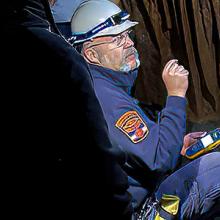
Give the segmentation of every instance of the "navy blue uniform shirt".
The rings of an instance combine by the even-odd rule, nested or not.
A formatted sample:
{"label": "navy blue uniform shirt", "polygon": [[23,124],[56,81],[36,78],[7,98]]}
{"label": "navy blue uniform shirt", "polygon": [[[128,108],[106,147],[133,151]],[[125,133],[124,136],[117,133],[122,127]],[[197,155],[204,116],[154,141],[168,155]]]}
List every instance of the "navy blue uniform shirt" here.
{"label": "navy blue uniform shirt", "polygon": [[94,79],[95,90],[102,107],[109,128],[111,139],[119,144],[121,148],[127,153],[127,165],[125,168],[130,177],[129,176],[130,186],[130,190],[134,198],[134,206],[138,206],[147,194],[155,189],[156,183],[159,183],[159,179],[163,178],[168,172],[173,170],[176,166],[179,158],[185,132],[186,120],[186,116],[185,112],[186,102],[185,98],[174,96],[167,97],[166,106],[160,113],[160,117],[157,123],[149,119],[142,109],[138,106],[138,101],[130,95],[131,88],[133,85],[137,75],[137,70],[126,73],[127,72],[114,71],[110,69],[94,65],[89,65]]}

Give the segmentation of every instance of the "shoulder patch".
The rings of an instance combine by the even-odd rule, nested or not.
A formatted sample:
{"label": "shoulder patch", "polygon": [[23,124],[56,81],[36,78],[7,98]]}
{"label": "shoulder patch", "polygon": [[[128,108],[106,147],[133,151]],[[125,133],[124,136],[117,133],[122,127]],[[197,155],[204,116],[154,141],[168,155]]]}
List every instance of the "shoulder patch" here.
{"label": "shoulder patch", "polygon": [[125,134],[126,134],[133,143],[137,143],[141,141],[146,137],[149,132],[148,128],[146,124],[142,119],[139,114],[135,111],[129,111],[125,113],[117,120],[117,121],[115,125],[118,128]]}

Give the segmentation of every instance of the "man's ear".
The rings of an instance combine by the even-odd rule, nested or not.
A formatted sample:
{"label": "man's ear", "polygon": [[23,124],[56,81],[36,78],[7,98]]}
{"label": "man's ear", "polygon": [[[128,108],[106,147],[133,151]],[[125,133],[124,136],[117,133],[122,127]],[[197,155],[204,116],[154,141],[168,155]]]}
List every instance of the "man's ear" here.
{"label": "man's ear", "polygon": [[83,52],[83,55],[86,60],[90,63],[95,64],[100,64],[99,55],[97,51],[92,48],[85,48]]}

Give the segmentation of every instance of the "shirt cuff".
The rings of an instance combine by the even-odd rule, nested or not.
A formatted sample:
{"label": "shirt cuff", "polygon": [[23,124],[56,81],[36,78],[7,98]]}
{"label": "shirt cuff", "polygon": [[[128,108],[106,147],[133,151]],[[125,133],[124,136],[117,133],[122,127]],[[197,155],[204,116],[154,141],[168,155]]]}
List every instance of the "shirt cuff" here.
{"label": "shirt cuff", "polygon": [[173,108],[184,109],[185,111],[186,105],[187,103],[186,98],[181,97],[177,96],[168,96],[167,99],[166,104],[166,108],[171,108],[169,107]]}

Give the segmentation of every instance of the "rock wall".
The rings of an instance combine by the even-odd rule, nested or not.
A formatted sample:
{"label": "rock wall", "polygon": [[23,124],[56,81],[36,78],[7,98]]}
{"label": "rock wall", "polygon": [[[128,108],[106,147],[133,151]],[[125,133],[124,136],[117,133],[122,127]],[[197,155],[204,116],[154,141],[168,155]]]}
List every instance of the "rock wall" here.
{"label": "rock wall", "polygon": [[168,60],[172,58],[177,58],[180,64],[184,65],[190,71],[189,83],[189,87],[187,95],[188,103],[187,115],[188,121],[188,130],[209,129],[220,127],[220,0],[124,0],[114,1],[128,11],[131,15],[131,19],[139,22],[135,29],[135,43],[140,55],[141,62],[141,66],[135,90],[135,96],[139,99],[147,103],[154,103],[164,105],[166,97],[166,90],[161,78],[161,74],[163,67]]}

